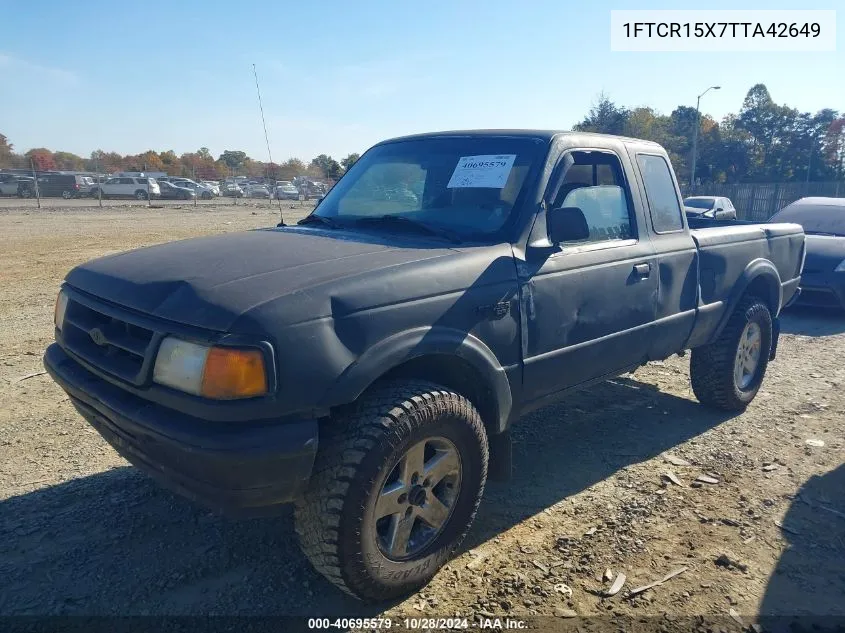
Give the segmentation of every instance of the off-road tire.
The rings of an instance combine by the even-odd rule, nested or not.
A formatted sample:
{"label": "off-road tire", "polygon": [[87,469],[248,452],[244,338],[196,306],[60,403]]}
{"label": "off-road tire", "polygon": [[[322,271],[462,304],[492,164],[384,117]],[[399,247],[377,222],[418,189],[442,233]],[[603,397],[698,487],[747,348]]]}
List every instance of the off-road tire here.
{"label": "off-road tire", "polygon": [[[743,411],[755,397],[762,383],[768,363],[772,343],[773,325],[770,310],[764,301],[754,296],[747,296],[740,301],[718,339],[712,343],[693,349],[690,362],[690,375],[693,392],[702,404],[727,411]],[[734,365],[741,336],[749,322],[756,322],[761,328],[761,346],[759,359],[753,380],[745,389],[740,388],[734,377]]]}
{"label": "off-road tire", "polygon": [[[485,430],[479,413],[466,398],[439,385],[422,381],[404,381],[385,384],[363,395],[350,413],[326,423],[320,430],[320,446],[308,489],[295,506],[295,524],[301,548],[316,570],[346,593],[368,602],[380,601],[408,594],[425,585],[454,554],[472,523],[482,496],[487,474],[488,448]],[[451,514],[438,536],[414,557],[403,561],[392,560],[383,554],[377,544],[374,504],[392,467],[409,447],[428,437],[445,437],[452,442],[460,455],[462,480]]]}

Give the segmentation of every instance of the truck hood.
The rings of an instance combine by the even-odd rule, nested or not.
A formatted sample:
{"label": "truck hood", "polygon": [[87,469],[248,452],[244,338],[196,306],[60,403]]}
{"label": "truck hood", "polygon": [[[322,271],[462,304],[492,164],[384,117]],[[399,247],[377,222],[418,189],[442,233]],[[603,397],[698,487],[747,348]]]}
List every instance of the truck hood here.
{"label": "truck hood", "polygon": [[99,258],[76,267],[66,277],[67,283],[77,289],[115,304],[170,321],[217,331],[232,331],[236,321],[263,304],[285,297],[297,308],[288,312],[291,320],[324,316],[326,301],[313,302],[314,295],[326,295],[320,289],[328,284],[334,286],[373,271],[445,256],[454,253],[439,242],[389,235],[389,242],[377,235],[296,227],[285,227],[182,240]]}
{"label": "truck hood", "polygon": [[809,234],[805,236],[806,246],[806,256],[804,270],[808,272],[832,272],[845,258],[845,237],[813,235]]}

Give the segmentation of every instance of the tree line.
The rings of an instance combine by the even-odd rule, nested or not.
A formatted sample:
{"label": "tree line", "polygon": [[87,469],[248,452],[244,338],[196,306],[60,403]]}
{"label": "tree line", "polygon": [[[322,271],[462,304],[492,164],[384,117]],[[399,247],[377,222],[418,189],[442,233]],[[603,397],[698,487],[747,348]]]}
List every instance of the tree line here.
{"label": "tree line", "polygon": [[165,172],[172,176],[196,177],[202,179],[220,179],[233,174],[287,180],[303,175],[313,179],[337,180],[359,157],[358,153],[353,153],[338,161],[323,153],[307,163],[297,158],[291,158],[281,163],[268,163],[249,157],[245,152],[238,150],[226,150],[215,159],[206,146],[194,152],[189,152],[178,155],[172,150],[161,152],[151,150],[135,155],[122,155],[116,152],[94,151],[87,157],[82,157],[70,152],[50,150],[46,148],[34,148],[22,154],[16,153],[13,146],[5,135],[0,134],[0,167],[26,169],[33,167],[39,171],[81,171],[105,173],[124,171]]}
{"label": "tree line", "polygon": [[[815,113],[805,112],[775,103],[765,85],[757,84],[749,90],[738,113],[728,115],[718,121],[703,113],[698,117],[699,132],[695,180],[702,183],[799,182],[845,180],[845,114],[827,107]],[[575,130],[616,134],[656,141],[667,149],[679,179],[683,183],[690,183],[694,131],[697,117],[695,107],[679,106],[666,116],[648,107],[627,108],[616,104],[601,93],[585,118],[575,126]]]}
{"label": "tree line", "polygon": [[[765,85],[757,84],[749,90],[738,113],[725,116],[719,121],[688,106],[679,106],[666,116],[649,107],[628,108],[616,104],[602,93],[582,121],[573,126],[575,130],[617,134],[656,141],[666,148],[681,182],[690,183],[694,131],[697,123],[699,131],[695,179],[700,183],[790,182],[845,180],[845,114],[829,107],[812,113],[776,104]],[[179,155],[171,150],[160,152],[149,150],[135,156],[97,150],[86,158],[67,152],[36,148],[19,155],[5,136],[0,133],[0,167],[30,168],[30,163],[40,170],[97,171],[104,174],[119,171],[164,171],[171,175],[215,179],[234,174],[282,179],[303,175],[316,179],[336,180],[360,157],[356,152],[339,161],[322,153],[307,163],[295,157],[277,165],[257,160],[238,150],[227,150],[215,159],[206,147]]]}

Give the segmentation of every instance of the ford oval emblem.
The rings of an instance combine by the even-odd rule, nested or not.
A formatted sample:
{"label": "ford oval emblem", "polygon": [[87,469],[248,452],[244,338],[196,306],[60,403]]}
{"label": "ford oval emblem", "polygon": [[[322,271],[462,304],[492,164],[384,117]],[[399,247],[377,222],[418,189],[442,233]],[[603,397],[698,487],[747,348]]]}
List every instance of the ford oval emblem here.
{"label": "ford oval emblem", "polygon": [[107,340],[104,334],[100,329],[96,327],[89,331],[89,335],[93,342],[99,346],[104,346],[107,344]]}

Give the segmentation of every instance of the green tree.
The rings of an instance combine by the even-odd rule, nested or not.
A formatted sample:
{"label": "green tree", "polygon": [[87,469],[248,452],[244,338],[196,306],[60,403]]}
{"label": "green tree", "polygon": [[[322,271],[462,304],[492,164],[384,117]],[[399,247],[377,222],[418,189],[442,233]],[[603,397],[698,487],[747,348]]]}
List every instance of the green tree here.
{"label": "green tree", "polygon": [[621,135],[624,131],[628,113],[626,109],[613,103],[606,94],[602,92],[598,96],[585,119],[572,128],[577,131],[592,132]]}
{"label": "green tree", "polygon": [[83,171],[85,168],[85,160],[79,156],[69,152],[58,151],[53,154],[53,158],[56,165],[56,169],[70,171]]}
{"label": "green tree", "polygon": [[361,156],[357,153],[351,153],[340,161],[340,165],[344,172],[348,171],[351,167]]}
{"label": "green tree", "polygon": [[8,142],[8,138],[4,135],[0,133],[0,165],[5,166],[9,162],[11,162],[12,157],[14,153],[14,148],[12,144]]}
{"label": "green tree", "polygon": [[340,174],[340,165],[330,156],[322,154],[311,160],[311,166],[318,168],[324,178],[336,179]]}
{"label": "green tree", "polygon": [[247,159],[246,153],[242,151],[225,150],[218,159],[228,167],[230,171],[235,171],[242,167]]}

